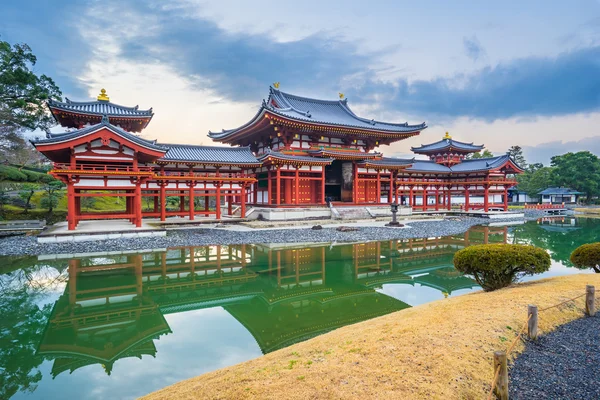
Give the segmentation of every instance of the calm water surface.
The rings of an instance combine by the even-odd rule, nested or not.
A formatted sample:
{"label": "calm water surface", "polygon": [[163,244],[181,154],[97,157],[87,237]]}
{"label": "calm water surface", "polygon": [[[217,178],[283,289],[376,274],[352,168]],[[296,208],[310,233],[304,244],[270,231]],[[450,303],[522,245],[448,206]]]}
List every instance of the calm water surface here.
{"label": "calm water surface", "polygon": [[238,363],[310,338],[337,328],[431,301],[479,290],[472,280],[459,274],[451,265],[454,252],[468,245],[483,243],[529,243],[548,249],[553,259],[551,271],[540,276],[554,276],[581,272],[569,266],[570,251],[581,244],[600,240],[600,220],[567,218],[538,221],[510,227],[475,227],[465,234],[447,237],[352,244],[302,245],[242,245],[156,249],[130,254],[96,254],[87,257],[49,256],[17,258],[0,258],[0,399],[131,399],[193,376]]}

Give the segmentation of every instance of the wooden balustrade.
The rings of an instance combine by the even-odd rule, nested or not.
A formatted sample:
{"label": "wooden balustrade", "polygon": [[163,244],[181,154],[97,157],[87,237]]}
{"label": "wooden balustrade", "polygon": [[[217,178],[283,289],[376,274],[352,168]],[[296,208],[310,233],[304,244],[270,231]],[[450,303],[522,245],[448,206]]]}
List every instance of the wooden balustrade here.
{"label": "wooden balustrade", "polygon": [[525,204],[524,207],[526,209],[534,209],[538,210],[553,209],[564,209],[565,207],[565,203],[560,203],[562,204]]}

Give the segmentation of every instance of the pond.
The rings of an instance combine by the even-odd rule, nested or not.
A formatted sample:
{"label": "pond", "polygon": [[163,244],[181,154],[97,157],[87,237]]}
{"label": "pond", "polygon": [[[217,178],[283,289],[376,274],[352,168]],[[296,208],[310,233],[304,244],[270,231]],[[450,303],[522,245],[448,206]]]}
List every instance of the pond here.
{"label": "pond", "polygon": [[548,249],[553,261],[550,272],[529,279],[581,272],[569,265],[569,253],[581,244],[600,240],[600,219],[554,218],[512,226],[476,226],[460,236],[348,244],[284,245],[257,244],[156,249],[127,254],[58,255],[0,259],[1,310],[0,351],[0,398],[29,399],[132,399],[185,379],[247,360],[344,326],[431,301],[479,290],[472,280],[459,274],[452,266],[453,253],[465,246],[482,243],[529,243]]}

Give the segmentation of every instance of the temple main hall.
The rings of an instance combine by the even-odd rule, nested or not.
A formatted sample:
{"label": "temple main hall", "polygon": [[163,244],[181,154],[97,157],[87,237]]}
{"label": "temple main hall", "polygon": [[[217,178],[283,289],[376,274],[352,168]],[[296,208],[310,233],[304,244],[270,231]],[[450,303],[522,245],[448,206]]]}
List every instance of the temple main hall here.
{"label": "temple main hall", "polygon": [[[411,147],[420,158],[403,158],[385,157],[379,150],[380,146],[415,137],[427,128],[426,124],[393,123],[360,117],[353,112],[342,94],[335,100],[321,100],[284,93],[275,83],[252,119],[238,128],[208,133],[210,138],[221,145],[213,146],[161,143],[141,137],[141,133],[152,120],[153,110],[122,106],[111,102],[104,89],[94,102],[49,101],[48,106],[56,121],[69,130],[63,133],[48,133],[46,138],[34,141],[34,146],[54,163],[50,174],[66,184],[68,204],[68,230],[74,230],[80,221],[99,219],[126,219],[139,228],[144,217],[164,221],[172,216],[192,221],[205,217],[215,219],[268,217],[275,210],[290,211],[287,215],[318,216],[331,215],[331,207],[375,207],[399,204],[412,211],[437,211],[455,208],[487,211],[508,209],[508,189],[516,184],[514,176],[523,171],[508,155],[472,159],[470,155],[480,152],[484,146],[455,140],[448,134],[433,143]],[[112,196],[125,199],[123,210],[110,212],[84,211],[81,205],[84,197]]]}

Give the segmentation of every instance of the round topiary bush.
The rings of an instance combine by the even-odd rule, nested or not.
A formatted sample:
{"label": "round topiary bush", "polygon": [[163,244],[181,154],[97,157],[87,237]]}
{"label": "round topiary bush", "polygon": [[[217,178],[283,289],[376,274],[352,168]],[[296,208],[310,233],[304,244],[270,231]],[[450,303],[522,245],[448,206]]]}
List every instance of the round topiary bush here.
{"label": "round topiary bush", "polygon": [[581,269],[585,269],[589,268],[594,270],[596,273],[600,273],[600,242],[596,242],[598,243],[585,244],[577,248],[571,253],[570,260],[574,266]]}
{"label": "round topiary bush", "polygon": [[472,276],[485,291],[491,291],[505,287],[515,282],[525,275],[533,275],[549,270],[551,263],[550,255],[543,249],[532,246],[508,244],[487,244],[483,245],[476,245],[465,248],[455,253],[453,261],[456,269],[466,275]]}

